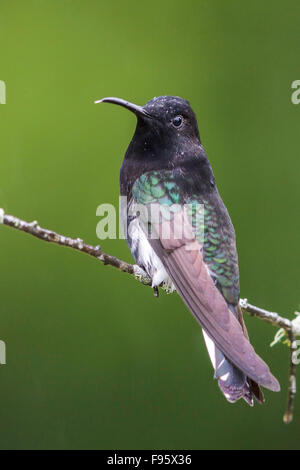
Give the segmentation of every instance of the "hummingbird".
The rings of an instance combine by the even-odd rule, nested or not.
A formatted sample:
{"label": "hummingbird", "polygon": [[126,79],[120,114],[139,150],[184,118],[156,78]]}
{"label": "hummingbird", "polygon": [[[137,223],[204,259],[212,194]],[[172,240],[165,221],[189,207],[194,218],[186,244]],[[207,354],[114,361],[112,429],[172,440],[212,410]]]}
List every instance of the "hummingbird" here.
{"label": "hummingbird", "polygon": [[[120,191],[126,202],[121,210],[121,220],[126,239],[135,261],[151,277],[153,289],[163,285],[171,291],[176,290],[188,308],[202,328],[204,339],[220,390],[228,401],[233,403],[242,398],[252,407],[255,399],[260,403],[265,402],[261,386],[273,391],[280,391],[280,385],[265,362],[256,353],[250,342],[239,303],[240,294],[238,261],[234,228],[227,210],[219,194],[212,169],[200,138],[196,116],[188,101],[176,96],[161,96],[151,99],[143,107],[113,96],[95,102],[104,102],[121,106],[134,113],[137,119],[136,129],[124,157],[120,172]],[[151,208],[152,217],[141,216],[141,207]]]}

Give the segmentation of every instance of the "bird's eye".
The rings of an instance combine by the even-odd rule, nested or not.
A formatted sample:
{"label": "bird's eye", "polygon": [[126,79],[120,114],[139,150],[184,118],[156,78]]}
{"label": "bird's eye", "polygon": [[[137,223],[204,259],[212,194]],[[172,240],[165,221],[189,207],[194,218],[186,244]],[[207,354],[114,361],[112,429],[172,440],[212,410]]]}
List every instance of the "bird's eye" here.
{"label": "bird's eye", "polygon": [[183,122],[183,120],[182,116],[176,116],[176,117],[172,119],[172,123],[174,127],[179,128],[180,128]]}

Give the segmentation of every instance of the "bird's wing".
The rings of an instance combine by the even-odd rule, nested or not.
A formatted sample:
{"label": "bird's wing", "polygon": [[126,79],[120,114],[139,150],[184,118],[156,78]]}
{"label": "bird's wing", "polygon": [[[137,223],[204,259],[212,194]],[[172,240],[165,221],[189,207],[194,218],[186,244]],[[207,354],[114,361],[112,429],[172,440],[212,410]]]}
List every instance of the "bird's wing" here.
{"label": "bird's wing", "polygon": [[279,383],[271,373],[267,365],[255,352],[249,341],[245,336],[240,323],[231,311],[214,278],[203,256],[205,239],[201,240],[201,220],[198,226],[192,213],[201,219],[197,208],[189,208],[181,199],[180,192],[168,171],[163,179],[156,171],[141,176],[134,185],[132,195],[135,202],[146,209],[139,219],[141,225],[148,237],[149,242],[160,259],[182,298],[196,319],[227,358],[253,380],[271,390],[276,391],[280,389]]}

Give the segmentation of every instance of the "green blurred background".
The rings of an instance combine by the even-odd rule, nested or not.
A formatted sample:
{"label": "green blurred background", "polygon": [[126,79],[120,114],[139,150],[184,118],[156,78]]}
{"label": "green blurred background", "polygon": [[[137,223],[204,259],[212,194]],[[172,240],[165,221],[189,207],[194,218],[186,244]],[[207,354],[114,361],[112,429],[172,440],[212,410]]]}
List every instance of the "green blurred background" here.
{"label": "green blurred background", "polygon": [[[154,96],[173,94],[189,99],[198,117],[200,132],[220,189],[237,231],[242,295],[255,304],[291,316],[300,304],[299,282],[299,132],[300,106],[291,104],[291,82],[300,78],[299,59],[300,52],[299,1],[237,1],[229,0],[168,1],[24,0],[0,0],[1,79],[7,83],[7,104],[0,106],[0,175],[0,205],[6,212],[53,229],[96,245],[96,207],[103,202],[117,204],[120,162],[135,128],[135,117],[119,107],[92,104],[94,100],[106,96],[119,96],[142,105]],[[134,279],[81,254],[43,242],[4,226],[0,228],[1,281],[0,338],[7,344],[7,364],[0,366],[0,448],[35,448],[182,449],[299,448],[300,418],[300,393],[296,400],[294,422],[287,426],[281,421],[286,402],[289,352],[284,345],[268,348],[276,329],[256,319],[245,317],[253,344],[282,383],[282,393],[265,392],[266,404],[252,409],[243,402],[228,404],[215,383],[200,329],[176,294],[155,299],[151,290],[137,283]],[[104,250],[131,262],[131,257],[124,240],[105,240],[100,243]]]}

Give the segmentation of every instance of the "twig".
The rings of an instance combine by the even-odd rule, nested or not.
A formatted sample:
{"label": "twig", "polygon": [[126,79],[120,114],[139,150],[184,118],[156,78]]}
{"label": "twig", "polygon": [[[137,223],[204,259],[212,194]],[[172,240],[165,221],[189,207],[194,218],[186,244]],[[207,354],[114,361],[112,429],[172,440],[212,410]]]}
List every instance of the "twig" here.
{"label": "twig", "polygon": [[293,419],[293,415],[294,401],[296,393],[296,363],[294,357],[294,353],[296,349],[295,335],[292,329],[288,330],[288,334],[290,343],[290,360],[289,383],[289,388],[287,406],[285,414],[284,412],[283,420],[286,424],[290,423]]}
{"label": "twig", "polygon": [[247,299],[240,299],[240,307],[252,316],[257,317],[274,325],[282,328],[287,331],[291,330],[293,325],[291,320],[285,318],[274,312],[271,312],[261,308],[249,304]]}
{"label": "twig", "polygon": [[[37,221],[29,223],[16,217],[4,213],[3,209],[0,209],[0,223],[27,233],[45,241],[68,247],[89,255],[97,259],[106,265],[110,265],[121,271],[134,276],[135,279],[147,286],[151,286],[152,281],[145,271],[137,265],[132,265],[102,251],[99,245],[95,246],[89,245],[79,238],[74,239],[40,227]],[[240,299],[240,304],[241,308],[252,316],[257,317],[274,325],[281,328],[277,334],[274,343],[278,342],[283,335],[282,331],[288,335],[290,346],[290,361],[289,388],[287,408],[283,418],[285,423],[291,422],[293,418],[294,399],[296,394],[296,362],[294,358],[296,347],[295,336],[300,335],[300,315],[293,320],[290,320],[281,316],[277,313],[268,311],[252,305],[248,303],[247,299]],[[157,297],[158,293],[157,287],[154,292]]]}
{"label": "twig", "polygon": [[296,362],[294,355],[296,348],[295,336],[300,334],[299,316],[292,320],[285,318],[274,312],[271,312],[252,305],[248,303],[247,299],[240,299],[240,304],[241,308],[252,316],[257,317],[265,321],[281,328],[277,333],[271,346],[275,344],[281,340],[285,333],[289,337],[290,357],[289,386],[288,393],[287,407],[283,417],[283,421],[288,424],[292,421],[293,415],[294,401],[296,393]]}
{"label": "twig", "polygon": [[0,219],[0,223],[6,225],[34,236],[42,240],[63,246],[68,247],[89,255],[97,259],[106,265],[110,265],[121,271],[132,275],[140,282],[145,285],[151,285],[151,280],[143,270],[137,265],[132,265],[102,251],[100,245],[94,246],[86,244],[82,239],[78,238],[75,239],[61,235],[53,231],[45,229],[39,226],[37,220],[29,223],[16,217],[4,213],[1,208]]}

